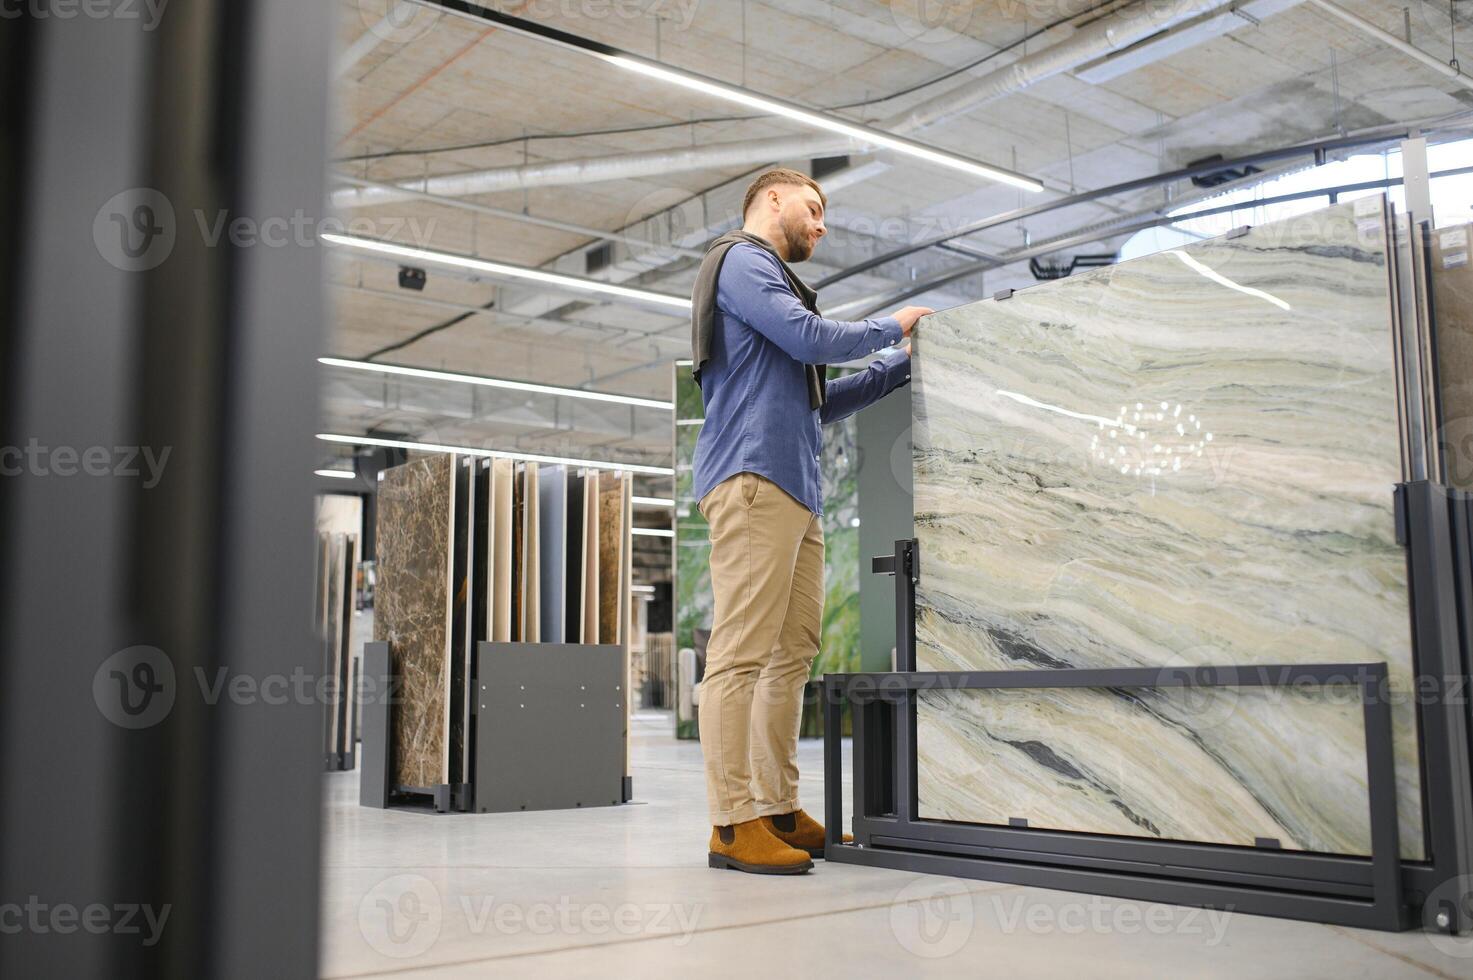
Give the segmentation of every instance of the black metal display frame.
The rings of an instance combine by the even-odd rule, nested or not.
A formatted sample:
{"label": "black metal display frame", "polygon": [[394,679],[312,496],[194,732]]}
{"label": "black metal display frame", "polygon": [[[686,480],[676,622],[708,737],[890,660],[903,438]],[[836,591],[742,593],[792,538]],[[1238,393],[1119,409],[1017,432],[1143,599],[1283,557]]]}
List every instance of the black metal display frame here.
{"label": "black metal display frame", "polygon": [[[487,807],[477,807],[477,783],[443,783],[421,787],[398,784],[393,781],[393,712],[400,701],[402,687],[393,671],[390,644],[386,641],[369,641],[364,644],[361,699],[362,733],[360,805],[379,809],[428,801],[436,813],[461,812],[487,812]],[[481,687],[480,662],[487,652],[510,647],[526,654],[529,659],[542,658],[535,666],[545,666],[555,651],[620,657],[621,671],[616,680],[616,697],[624,698],[623,647],[610,645],[494,643],[478,641],[475,672],[470,681],[472,689]],[[479,711],[473,709],[466,733],[467,743],[478,757],[497,748],[494,742],[482,745]],[[626,715],[621,714],[618,727],[596,735],[589,745],[601,746],[613,739],[619,743],[621,768],[624,743],[629,737]],[[633,802],[632,775],[620,771],[616,805]],[[484,759],[472,765],[472,773],[480,780],[485,774]],[[542,760],[523,753],[520,763],[541,766]],[[603,799],[602,792],[588,799]],[[576,676],[569,675],[569,684],[577,680]]]}
{"label": "black metal display frame", "polygon": [[[915,590],[921,563],[916,540],[897,541],[894,555],[874,559],[873,572],[895,575],[897,623],[896,672],[825,675],[825,815],[827,860],[1385,930],[1404,930],[1418,923],[1449,933],[1473,928],[1460,901],[1443,886],[1473,871],[1473,804],[1465,662],[1473,609],[1456,572],[1473,569],[1473,539],[1468,502],[1436,484],[1419,480],[1396,488],[1398,539],[1407,547],[1427,861],[1401,860],[1386,664],[1347,664],[924,672],[915,670]],[[1037,829],[1015,819],[1007,826],[921,819],[917,812],[916,694],[921,691],[1044,688],[1284,687],[1356,684],[1363,706],[1371,832],[1371,857],[1282,850],[1272,839],[1247,847]],[[842,742],[839,707],[847,701],[853,708],[853,843],[843,843]],[[1436,908],[1422,906],[1436,892]]]}

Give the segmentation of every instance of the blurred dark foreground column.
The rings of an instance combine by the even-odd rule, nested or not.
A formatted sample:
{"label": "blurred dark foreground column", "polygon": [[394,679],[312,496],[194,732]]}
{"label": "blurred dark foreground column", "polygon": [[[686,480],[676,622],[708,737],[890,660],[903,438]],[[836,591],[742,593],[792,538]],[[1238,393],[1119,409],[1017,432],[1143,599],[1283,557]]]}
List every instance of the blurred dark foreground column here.
{"label": "blurred dark foreground column", "polygon": [[0,977],[304,977],[316,974],[322,699],[312,683],[319,656],[309,628],[312,436],[317,413],[314,361],[323,341],[322,256],[311,229],[322,218],[334,4],[299,0],[32,0],[0,4],[0,376]]}

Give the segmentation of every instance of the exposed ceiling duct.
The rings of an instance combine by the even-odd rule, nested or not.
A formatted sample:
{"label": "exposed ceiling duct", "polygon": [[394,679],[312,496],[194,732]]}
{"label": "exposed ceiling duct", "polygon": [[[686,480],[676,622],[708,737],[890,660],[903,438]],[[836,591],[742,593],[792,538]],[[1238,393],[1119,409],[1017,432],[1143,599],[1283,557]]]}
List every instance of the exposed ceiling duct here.
{"label": "exposed ceiling duct", "polygon": [[[819,133],[522,165],[422,178],[401,183],[400,187],[452,198],[535,187],[560,186],[637,178],[682,171],[754,166],[770,161],[870,151],[863,143]],[[1208,11],[1229,5],[1229,0],[1209,1],[1205,7],[1140,0],[1079,27],[1061,27],[1062,40],[880,121],[874,128],[905,135],[953,118],[977,106],[1019,92],[1039,82],[1121,50]],[[410,195],[375,187],[336,190],[332,199],[338,207],[368,206],[407,199]]]}

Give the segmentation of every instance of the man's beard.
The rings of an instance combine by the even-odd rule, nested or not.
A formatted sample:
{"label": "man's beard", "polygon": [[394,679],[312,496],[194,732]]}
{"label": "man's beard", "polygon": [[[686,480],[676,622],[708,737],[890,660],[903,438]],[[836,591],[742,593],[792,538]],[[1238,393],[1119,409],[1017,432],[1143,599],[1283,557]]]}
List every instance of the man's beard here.
{"label": "man's beard", "polygon": [[795,263],[805,261],[811,256],[813,249],[813,244],[803,228],[796,222],[784,220],[780,226],[784,236],[787,254],[787,261]]}

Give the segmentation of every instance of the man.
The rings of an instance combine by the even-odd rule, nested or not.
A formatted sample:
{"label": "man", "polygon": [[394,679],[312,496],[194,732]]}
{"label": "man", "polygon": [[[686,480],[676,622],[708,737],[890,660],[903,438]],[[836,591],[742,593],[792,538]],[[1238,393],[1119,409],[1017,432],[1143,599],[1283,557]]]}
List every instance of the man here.
{"label": "man", "polygon": [[709,866],[770,874],[804,873],[823,852],[824,828],[798,807],[796,755],[803,689],[818,649],[824,599],[820,424],[840,421],[910,380],[909,346],[875,358],[864,371],[828,383],[823,365],[878,353],[907,339],[925,307],[907,307],[888,317],[854,322],[827,320],[817,313],[816,296],[787,266],[808,259],[824,231],[826,199],[817,182],[794,170],[778,169],[760,175],[745,192],[743,228],[715,240],[705,257],[693,291],[693,370],[702,390],[706,418],[694,454],[694,494],[710,528],[714,621],[701,688],[699,723],[713,828],[709,848]]}

